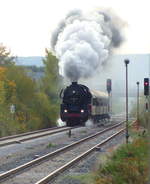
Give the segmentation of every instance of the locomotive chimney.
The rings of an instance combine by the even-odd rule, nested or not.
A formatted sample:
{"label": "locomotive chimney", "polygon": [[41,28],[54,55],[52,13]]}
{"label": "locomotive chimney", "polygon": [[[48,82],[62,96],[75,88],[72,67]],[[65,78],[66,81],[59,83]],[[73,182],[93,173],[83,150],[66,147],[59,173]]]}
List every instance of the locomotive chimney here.
{"label": "locomotive chimney", "polygon": [[77,80],[76,82],[72,82],[72,85],[77,85]]}

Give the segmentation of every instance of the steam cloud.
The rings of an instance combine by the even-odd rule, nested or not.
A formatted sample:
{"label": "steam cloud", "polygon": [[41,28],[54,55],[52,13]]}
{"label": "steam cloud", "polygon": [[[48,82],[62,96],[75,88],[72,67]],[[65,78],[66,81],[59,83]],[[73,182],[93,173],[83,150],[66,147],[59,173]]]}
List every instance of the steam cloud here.
{"label": "steam cloud", "polygon": [[76,81],[81,78],[86,78],[91,77],[98,67],[104,64],[108,59],[108,58],[112,52],[113,48],[116,48],[120,46],[123,40],[121,32],[121,20],[111,12],[101,11],[96,11],[89,15],[85,15],[79,10],[74,10],[69,13],[64,20],[60,22],[60,23],[52,35],[51,45],[56,54],[56,56],[59,60],[59,73],[63,76],[68,78],[72,81]]}

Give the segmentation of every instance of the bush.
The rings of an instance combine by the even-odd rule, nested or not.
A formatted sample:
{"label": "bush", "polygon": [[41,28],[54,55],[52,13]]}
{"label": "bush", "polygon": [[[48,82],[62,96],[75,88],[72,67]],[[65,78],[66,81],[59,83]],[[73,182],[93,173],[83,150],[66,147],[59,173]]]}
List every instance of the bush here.
{"label": "bush", "polygon": [[148,157],[148,140],[149,139],[140,137],[131,143],[130,144],[121,146],[113,155],[111,159],[104,167],[99,169],[97,177],[95,181],[95,184],[145,184],[148,180],[148,162],[147,164]]}

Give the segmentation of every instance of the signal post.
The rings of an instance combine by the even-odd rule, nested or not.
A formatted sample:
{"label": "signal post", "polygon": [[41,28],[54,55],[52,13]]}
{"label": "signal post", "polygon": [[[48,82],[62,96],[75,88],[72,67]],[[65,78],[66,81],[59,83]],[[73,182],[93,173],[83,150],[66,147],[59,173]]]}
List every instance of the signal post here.
{"label": "signal post", "polygon": [[144,94],[146,98],[146,102],[145,106],[146,112],[149,112],[149,78],[144,78]]}
{"label": "signal post", "polygon": [[112,107],[111,103],[112,101],[111,97],[112,85],[111,79],[107,79],[106,84],[106,88],[108,93],[109,99],[109,101],[108,105],[109,103],[108,108],[108,112],[111,113],[112,113]]}
{"label": "signal post", "polygon": [[141,83],[137,82],[136,85],[137,83],[137,119],[136,123],[138,123],[136,125],[138,130],[139,128],[139,84]]}
{"label": "signal post", "polygon": [[150,134],[150,127],[149,122],[150,124],[149,120],[150,106],[149,90],[149,78],[144,78],[144,94],[146,98],[145,108],[146,112],[147,114],[148,112],[147,117],[147,121],[146,124],[147,122],[147,127]]}
{"label": "signal post", "polygon": [[[144,94],[146,98],[146,101],[145,108],[147,116],[146,117],[147,121],[146,124],[147,122],[148,137],[149,142],[147,143],[150,143],[150,117],[149,118],[150,112],[150,104],[149,89],[149,78],[144,78]],[[149,159],[148,163],[149,161],[149,183],[150,181],[150,155],[148,159]],[[150,144],[149,145],[149,156],[150,154]]]}

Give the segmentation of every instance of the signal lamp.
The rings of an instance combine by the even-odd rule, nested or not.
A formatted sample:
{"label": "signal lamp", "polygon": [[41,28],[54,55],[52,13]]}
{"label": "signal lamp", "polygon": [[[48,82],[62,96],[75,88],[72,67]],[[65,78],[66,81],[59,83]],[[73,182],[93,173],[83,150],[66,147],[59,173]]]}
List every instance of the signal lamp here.
{"label": "signal lamp", "polygon": [[144,78],[144,95],[147,96],[149,95],[149,78]]}

